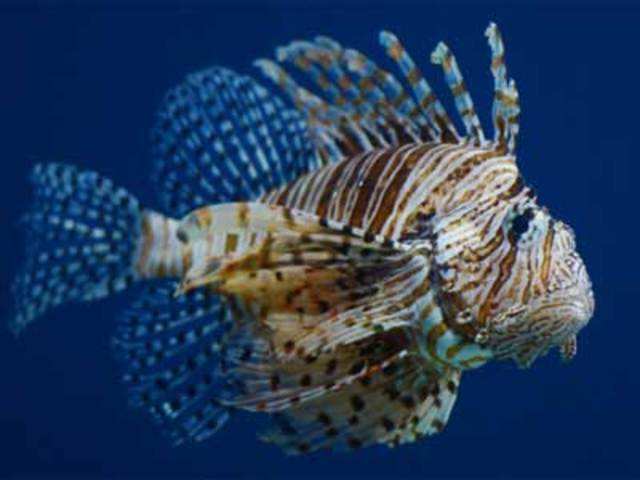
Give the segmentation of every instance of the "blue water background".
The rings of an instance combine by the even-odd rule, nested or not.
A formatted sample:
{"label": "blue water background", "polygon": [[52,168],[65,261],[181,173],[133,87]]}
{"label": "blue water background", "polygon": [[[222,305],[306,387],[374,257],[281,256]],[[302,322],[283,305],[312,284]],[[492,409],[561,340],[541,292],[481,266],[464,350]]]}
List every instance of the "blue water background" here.
{"label": "blue water background", "polygon": [[428,63],[429,52],[439,40],[446,40],[456,53],[483,121],[489,127],[492,83],[488,68],[489,56],[483,33],[490,19],[498,22],[506,39],[508,66],[520,89],[522,120],[518,151],[521,170],[553,214],[572,225],[595,286],[597,315],[580,337],[578,358],[565,366],[552,354],[524,372],[507,363],[493,364],[464,375],[459,399],[444,433],[423,442],[393,450],[377,447],[350,454],[328,454],[290,458],[253,437],[261,419],[239,414],[215,438],[203,444],[172,448],[145,416],[129,408],[108,346],[116,316],[129,302],[128,294],[94,304],[66,306],[41,319],[17,340],[0,328],[0,475],[79,477],[214,477],[291,476],[350,477],[639,476],[640,385],[638,344],[640,340],[639,157],[640,13],[632,4],[552,3],[376,2],[370,3],[295,3],[233,4],[118,2],[60,6],[13,3],[0,5],[0,253],[0,297],[3,319],[8,315],[8,285],[22,253],[22,236],[14,226],[28,202],[27,171],[39,160],[65,160],[104,173],[134,192],[147,206],[158,206],[148,179],[150,161],[148,129],[164,92],[189,72],[217,64],[252,74],[251,60],[272,53],[274,46],[322,33],[361,50],[388,66],[376,38],[382,27],[396,32],[419,63],[448,106],[452,105],[438,69]]}

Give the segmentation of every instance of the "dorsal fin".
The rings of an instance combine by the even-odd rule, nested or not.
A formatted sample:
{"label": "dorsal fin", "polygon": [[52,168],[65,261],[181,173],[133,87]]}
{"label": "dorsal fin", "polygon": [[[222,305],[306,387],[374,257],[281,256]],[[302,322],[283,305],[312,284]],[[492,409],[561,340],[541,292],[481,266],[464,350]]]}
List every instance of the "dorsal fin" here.
{"label": "dorsal fin", "polygon": [[[319,37],[312,41],[297,41],[278,49],[276,55],[278,62],[293,66],[307,75],[318,89],[318,95],[304,88],[280,65],[270,60],[261,59],[256,62],[261,71],[284,91],[307,122],[311,139],[324,161],[331,162],[377,148],[402,145],[406,143],[435,141],[450,143],[466,142],[481,146],[488,144],[456,59],[445,43],[439,43],[432,55],[432,62],[442,66],[446,81],[454,97],[456,110],[465,128],[464,136],[460,134],[431,87],[397,37],[388,32],[381,32],[380,43],[399,69],[407,88],[390,73],[377,66],[373,61],[355,50],[342,48],[338,43],[325,37]],[[492,53],[491,70],[495,80],[495,94],[493,112],[495,131],[494,142],[513,154],[518,127],[518,96],[513,81],[507,81],[502,40],[495,24],[491,24],[486,33]]]}

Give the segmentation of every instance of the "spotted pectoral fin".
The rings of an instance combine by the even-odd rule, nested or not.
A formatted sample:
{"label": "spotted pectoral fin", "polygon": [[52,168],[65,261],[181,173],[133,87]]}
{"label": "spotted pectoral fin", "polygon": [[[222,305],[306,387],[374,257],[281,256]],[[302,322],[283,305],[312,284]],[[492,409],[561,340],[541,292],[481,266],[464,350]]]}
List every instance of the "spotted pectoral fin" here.
{"label": "spotted pectoral fin", "polygon": [[[429,289],[429,252],[410,250],[403,244],[298,211],[281,207],[257,204],[228,204],[200,210],[183,220],[180,229],[183,240],[193,248],[209,248],[209,254],[193,264],[185,276],[180,292],[207,285],[219,293],[238,299],[249,306],[255,319],[271,330],[273,343],[279,356],[289,356],[293,353],[319,353],[396,327],[410,325],[416,321]],[[244,248],[229,252],[222,248],[217,236],[235,234],[255,237],[249,246],[243,239]],[[206,247],[202,243],[216,245]]]}
{"label": "spotted pectoral fin", "polygon": [[407,330],[398,329],[347,345],[342,345],[330,353],[316,355],[312,354],[283,358],[279,355],[268,332],[262,331],[260,326],[248,321],[237,337],[230,339],[227,346],[228,351],[227,364],[237,384],[237,395],[228,399],[228,405],[252,411],[279,412],[301,403],[339,391],[358,381],[362,382],[379,370],[386,368],[407,355],[408,349],[412,348],[412,337]]}
{"label": "spotted pectoral fin", "polygon": [[[429,284],[429,252],[408,250],[404,245],[333,223],[325,222],[309,215],[279,207],[252,205],[246,208],[245,228],[264,236],[242,254],[212,255],[192,267],[183,280],[182,292],[198,286],[208,285],[219,293],[236,298],[248,305],[257,321],[270,329],[272,342],[279,356],[317,354],[393,328],[414,325],[428,300]],[[195,246],[209,235],[198,226],[198,216],[184,222],[185,238]],[[220,216],[210,212],[212,218],[200,223],[205,225],[233,224],[216,221]],[[221,232],[213,227],[214,234]]]}
{"label": "spotted pectoral fin", "polygon": [[289,410],[273,415],[274,427],[262,437],[265,441],[277,444],[289,453],[303,453],[324,449],[347,450],[375,444],[395,445],[412,442],[424,437],[440,432],[446,424],[455,400],[460,378],[458,369],[439,372],[425,370],[413,357],[406,356],[332,394],[292,406]]}

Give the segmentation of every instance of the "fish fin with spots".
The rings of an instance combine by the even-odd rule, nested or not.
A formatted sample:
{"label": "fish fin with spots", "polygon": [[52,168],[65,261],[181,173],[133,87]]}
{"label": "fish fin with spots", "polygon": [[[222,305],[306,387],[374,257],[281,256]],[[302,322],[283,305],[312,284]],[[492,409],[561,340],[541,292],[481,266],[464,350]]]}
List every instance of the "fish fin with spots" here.
{"label": "fish fin with spots", "polygon": [[201,441],[213,435],[228,419],[230,412],[220,401],[229,388],[229,381],[225,371],[224,356],[224,344],[233,326],[233,319],[219,297],[205,290],[194,290],[178,297],[174,297],[175,281],[164,280],[148,283],[138,297],[119,319],[116,332],[112,341],[114,354],[122,367],[122,380],[128,391],[131,405],[146,410],[176,444],[188,441]]}
{"label": "fish fin with spots", "polygon": [[179,85],[168,91],[158,112],[155,125],[152,131],[153,176],[164,209],[175,216],[182,216],[194,209],[208,204],[255,199],[261,194],[278,187],[318,167],[318,159],[309,140],[305,122],[298,112],[285,106],[283,102],[251,78],[220,67],[214,67],[188,75]]}
{"label": "fish fin with spots", "polygon": [[441,431],[447,423],[456,398],[460,377],[460,370],[431,371],[425,368],[418,358],[407,355],[389,363],[386,367],[326,395],[293,405],[287,410],[274,414],[272,428],[262,436],[263,440],[278,445],[288,453],[295,454],[324,450],[351,450],[375,444],[383,444],[390,446],[413,442]]}
{"label": "fish fin with spots", "polygon": [[272,413],[286,410],[295,405],[308,402],[316,398],[323,397],[347,387],[357,381],[366,382],[366,378],[389,365],[398,358],[407,354],[407,349],[412,340],[408,331],[399,328],[348,345],[341,345],[329,353],[298,355],[291,358],[282,358],[274,345],[268,328],[245,330],[243,348],[236,348],[237,341],[229,340],[227,352],[236,351],[236,355],[229,355],[227,363],[232,373],[236,387],[236,394],[226,400],[227,405],[247,410]]}
{"label": "fish fin with spots", "polygon": [[[296,344],[296,351],[315,354],[397,327],[414,325],[429,301],[429,248],[410,249],[404,244],[285,207],[256,204],[227,204],[200,210],[184,219],[179,229],[181,238],[195,249],[202,241],[211,246],[212,238],[239,230],[255,240],[243,251],[225,254],[227,241],[214,241],[220,247],[208,247],[210,254],[186,272],[179,292],[206,286],[221,294],[239,299],[247,305],[256,319],[273,331],[271,339],[278,354],[284,357],[292,356],[286,345]],[[234,245],[247,243],[240,239]]]}

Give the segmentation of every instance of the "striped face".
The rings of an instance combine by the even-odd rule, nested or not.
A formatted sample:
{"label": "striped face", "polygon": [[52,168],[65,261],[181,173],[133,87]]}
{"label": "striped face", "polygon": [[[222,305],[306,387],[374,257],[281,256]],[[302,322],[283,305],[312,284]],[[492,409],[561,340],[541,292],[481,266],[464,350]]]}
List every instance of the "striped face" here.
{"label": "striped face", "polygon": [[575,239],[570,227],[551,217],[546,209],[538,206],[530,191],[516,179],[509,194],[485,195],[484,199],[455,209],[436,225],[437,243],[436,260],[445,295],[456,308],[458,318],[473,318],[473,328],[467,327],[465,333],[475,335],[476,342],[491,350],[495,358],[512,358],[521,366],[528,366],[540,355],[545,353],[552,347],[558,347],[567,360],[576,353],[576,334],[591,318],[594,308],[594,301],[589,278],[582,260],[576,251]]}

